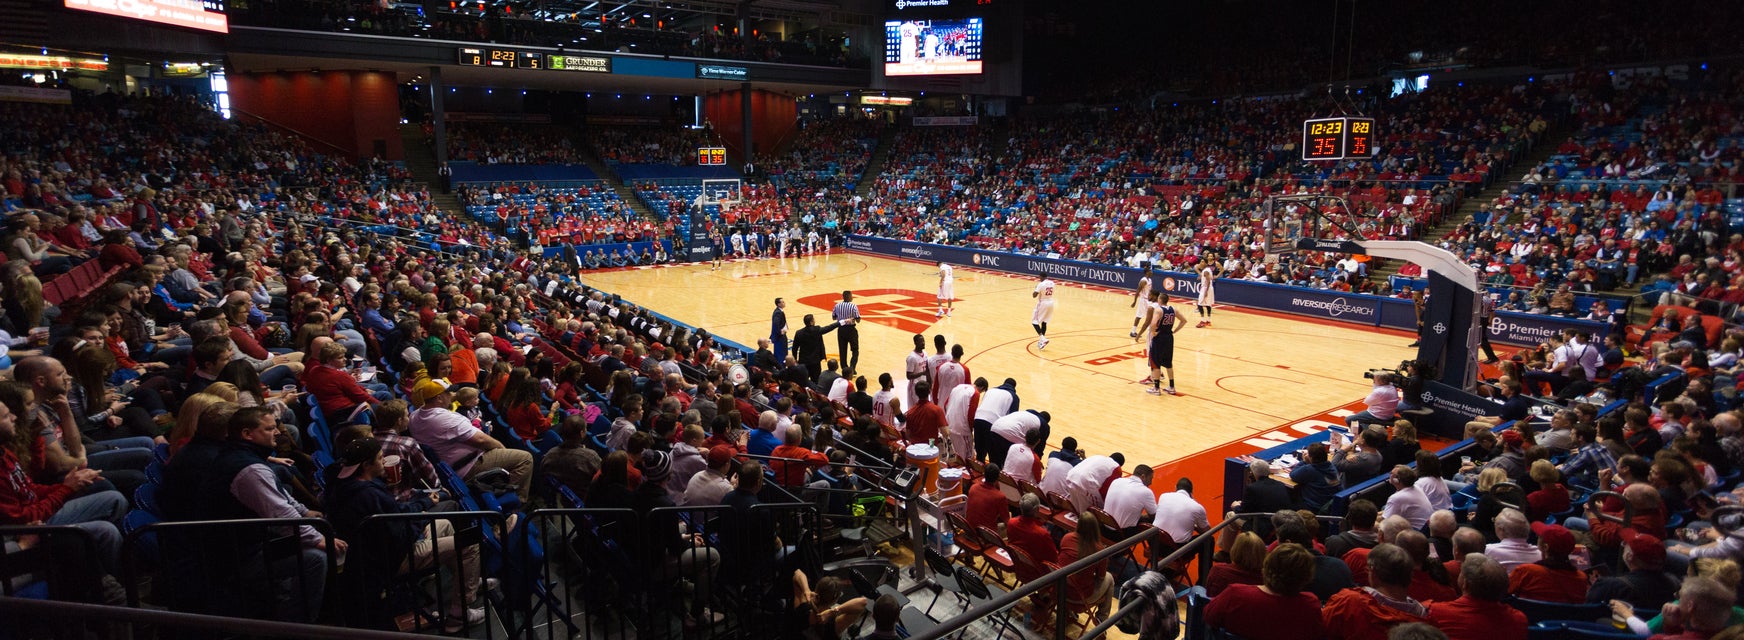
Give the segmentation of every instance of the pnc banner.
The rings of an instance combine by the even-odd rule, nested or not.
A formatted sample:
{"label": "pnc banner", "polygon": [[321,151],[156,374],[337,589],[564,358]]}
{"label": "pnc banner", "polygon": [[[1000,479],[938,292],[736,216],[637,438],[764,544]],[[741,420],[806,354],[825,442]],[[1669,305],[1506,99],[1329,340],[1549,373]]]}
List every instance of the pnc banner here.
{"label": "pnc banner", "polygon": [[[934,263],[943,262],[1032,277],[1045,273],[1057,280],[1129,290],[1135,288],[1142,272],[1135,268],[1021,254],[854,235],[848,235],[843,243],[848,250],[890,257],[914,259]],[[1218,279],[1215,284],[1217,303],[1273,311],[1343,322],[1411,331],[1415,329],[1415,317],[1409,300],[1232,279]],[[1488,329],[1491,342],[1519,345],[1536,345],[1555,332],[1571,328],[1590,333],[1600,341],[1610,328],[1604,323],[1560,317],[1499,311]],[[1198,276],[1187,272],[1154,271],[1155,286],[1174,297],[1194,298],[1199,294]]]}

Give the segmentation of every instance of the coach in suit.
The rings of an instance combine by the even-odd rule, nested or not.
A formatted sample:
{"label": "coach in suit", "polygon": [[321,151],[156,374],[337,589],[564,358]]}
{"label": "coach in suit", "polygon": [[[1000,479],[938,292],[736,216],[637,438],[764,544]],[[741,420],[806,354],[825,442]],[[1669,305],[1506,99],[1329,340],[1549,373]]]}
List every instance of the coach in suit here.
{"label": "coach in suit", "polygon": [[772,323],[770,339],[773,344],[773,354],[777,362],[785,362],[788,350],[787,319],[785,313],[785,302],[783,298],[775,298],[775,307],[772,313]]}
{"label": "coach in suit", "polygon": [[806,314],[802,320],[804,326],[794,335],[793,346],[797,359],[815,381],[820,374],[821,363],[826,355],[823,335],[842,327],[838,322],[822,327],[817,326],[813,314]]}

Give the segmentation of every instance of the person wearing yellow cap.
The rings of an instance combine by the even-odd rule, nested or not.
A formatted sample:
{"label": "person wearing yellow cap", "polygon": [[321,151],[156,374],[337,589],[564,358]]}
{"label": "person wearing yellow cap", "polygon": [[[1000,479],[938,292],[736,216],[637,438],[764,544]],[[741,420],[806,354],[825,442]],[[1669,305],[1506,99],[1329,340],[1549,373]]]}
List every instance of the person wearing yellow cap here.
{"label": "person wearing yellow cap", "polygon": [[482,473],[495,469],[505,470],[518,485],[517,493],[523,500],[527,498],[533,462],[530,452],[507,448],[499,441],[474,426],[471,420],[453,410],[453,395],[449,384],[433,380],[422,380],[411,390],[410,399],[416,409],[409,419],[409,429],[414,440],[435,450],[439,458],[468,480]]}

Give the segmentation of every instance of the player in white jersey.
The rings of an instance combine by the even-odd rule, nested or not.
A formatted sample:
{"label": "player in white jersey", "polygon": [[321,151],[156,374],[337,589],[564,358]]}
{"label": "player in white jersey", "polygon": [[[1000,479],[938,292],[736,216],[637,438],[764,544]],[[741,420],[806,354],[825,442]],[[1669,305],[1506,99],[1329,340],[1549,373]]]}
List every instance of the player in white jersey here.
{"label": "player in white jersey", "polygon": [[1149,294],[1152,288],[1152,267],[1147,263],[1144,267],[1130,306],[1135,309],[1135,315],[1129,337],[1138,337],[1138,325],[1144,318],[1149,310]]}
{"label": "player in white jersey", "polygon": [[815,228],[807,232],[805,246],[805,251],[808,255],[816,253],[820,238],[818,233]]}
{"label": "player in white jersey", "polygon": [[899,401],[895,394],[893,380],[889,373],[884,373],[879,376],[880,390],[873,395],[873,403],[872,418],[889,432],[895,432],[897,419],[901,415]]}
{"label": "player in white jersey", "polygon": [[907,380],[906,402],[908,407],[915,407],[918,403],[918,397],[916,391],[916,385],[921,381],[930,379],[930,370],[928,364],[929,360],[924,350],[925,342],[924,336],[920,334],[913,335],[914,350],[906,357],[905,372]]}
{"label": "player in white jersey", "polygon": [[954,282],[953,267],[945,262],[940,262],[937,274],[939,278],[938,293],[938,310],[935,317],[948,317],[952,309],[954,296]]}
{"label": "player in white jersey", "polygon": [[1037,349],[1045,349],[1049,342],[1047,335],[1047,326],[1054,312],[1055,304],[1054,296],[1055,292],[1055,283],[1044,273],[1032,293],[1032,298],[1036,298],[1036,305],[1032,315],[1032,325],[1039,337]]}
{"label": "player in white jersey", "polygon": [[1196,303],[1197,309],[1201,319],[1195,328],[1202,328],[1211,326],[1210,318],[1215,299],[1214,287],[1217,272],[1213,264],[1208,261],[1199,269],[1199,291]]}
{"label": "player in white jersey", "polygon": [[950,355],[945,357],[936,365],[933,379],[935,383],[934,392],[934,401],[942,407],[948,410],[949,391],[968,379],[969,371],[961,362],[964,352],[962,345],[958,344],[952,346]]}
{"label": "player in white jersey", "polygon": [[736,230],[730,237],[731,250],[735,258],[743,257],[745,253],[745,239],[743,235],[740,231]]}
{"label": "player in white jersey", "polygon": [[[1172,364],[1174,348],[1174,334],[1184,328],[1187,319],[1178,315],[1169,303],[1168,295],[1158,291],[1152,291],[1148,315],[1138,331],[1150,338],[1148,353],[1151,374],[1146,392],[1154,395],[1167,394],[1176,395]],[[1165,388],[1159,388],[1165,371],[1169,385]]]}
{"label": "player in white jersey", "polygon": [[779,236],[779,248],[776,257],[782,259],[786,258],[789,250],[790,242],[790,238],[789,234],[782,230],[778,229],[774,232]]}
{"label": "player in white jersey", "polygon": [[974,444],[973,417],[978,407],[980,394],[986,391],[988,382],[984,378],[976,380],[973,384],[967,383],[959,384],[951,388],[944,406],[951,454],[960,460],[968,460],[974,458]]}
{"label": "player in white jersey", "polygon": [[915,54],[918,47],[921,27],[913,22],[904,22],[899,27],[899,36],[900,48],[898,58],[899,64],[908,64],[914,62]]}

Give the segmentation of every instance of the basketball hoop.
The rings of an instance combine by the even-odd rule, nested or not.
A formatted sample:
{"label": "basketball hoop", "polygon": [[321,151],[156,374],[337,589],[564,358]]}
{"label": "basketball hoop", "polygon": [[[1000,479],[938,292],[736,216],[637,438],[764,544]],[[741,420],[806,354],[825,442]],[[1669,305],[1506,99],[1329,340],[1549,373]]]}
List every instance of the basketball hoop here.
{"label": "basketball hoop", "polygon": [[1343,196],[1311,194],[1271,196],[1253,215],[1260,226],[1267,263],[1275,263],[1279,254],[1308,250],[1346,252],[1340,247],[1345,241],[1363,241],[1362,230],[1376,222],[1375,218],[1364,211],[1353,209]]}

